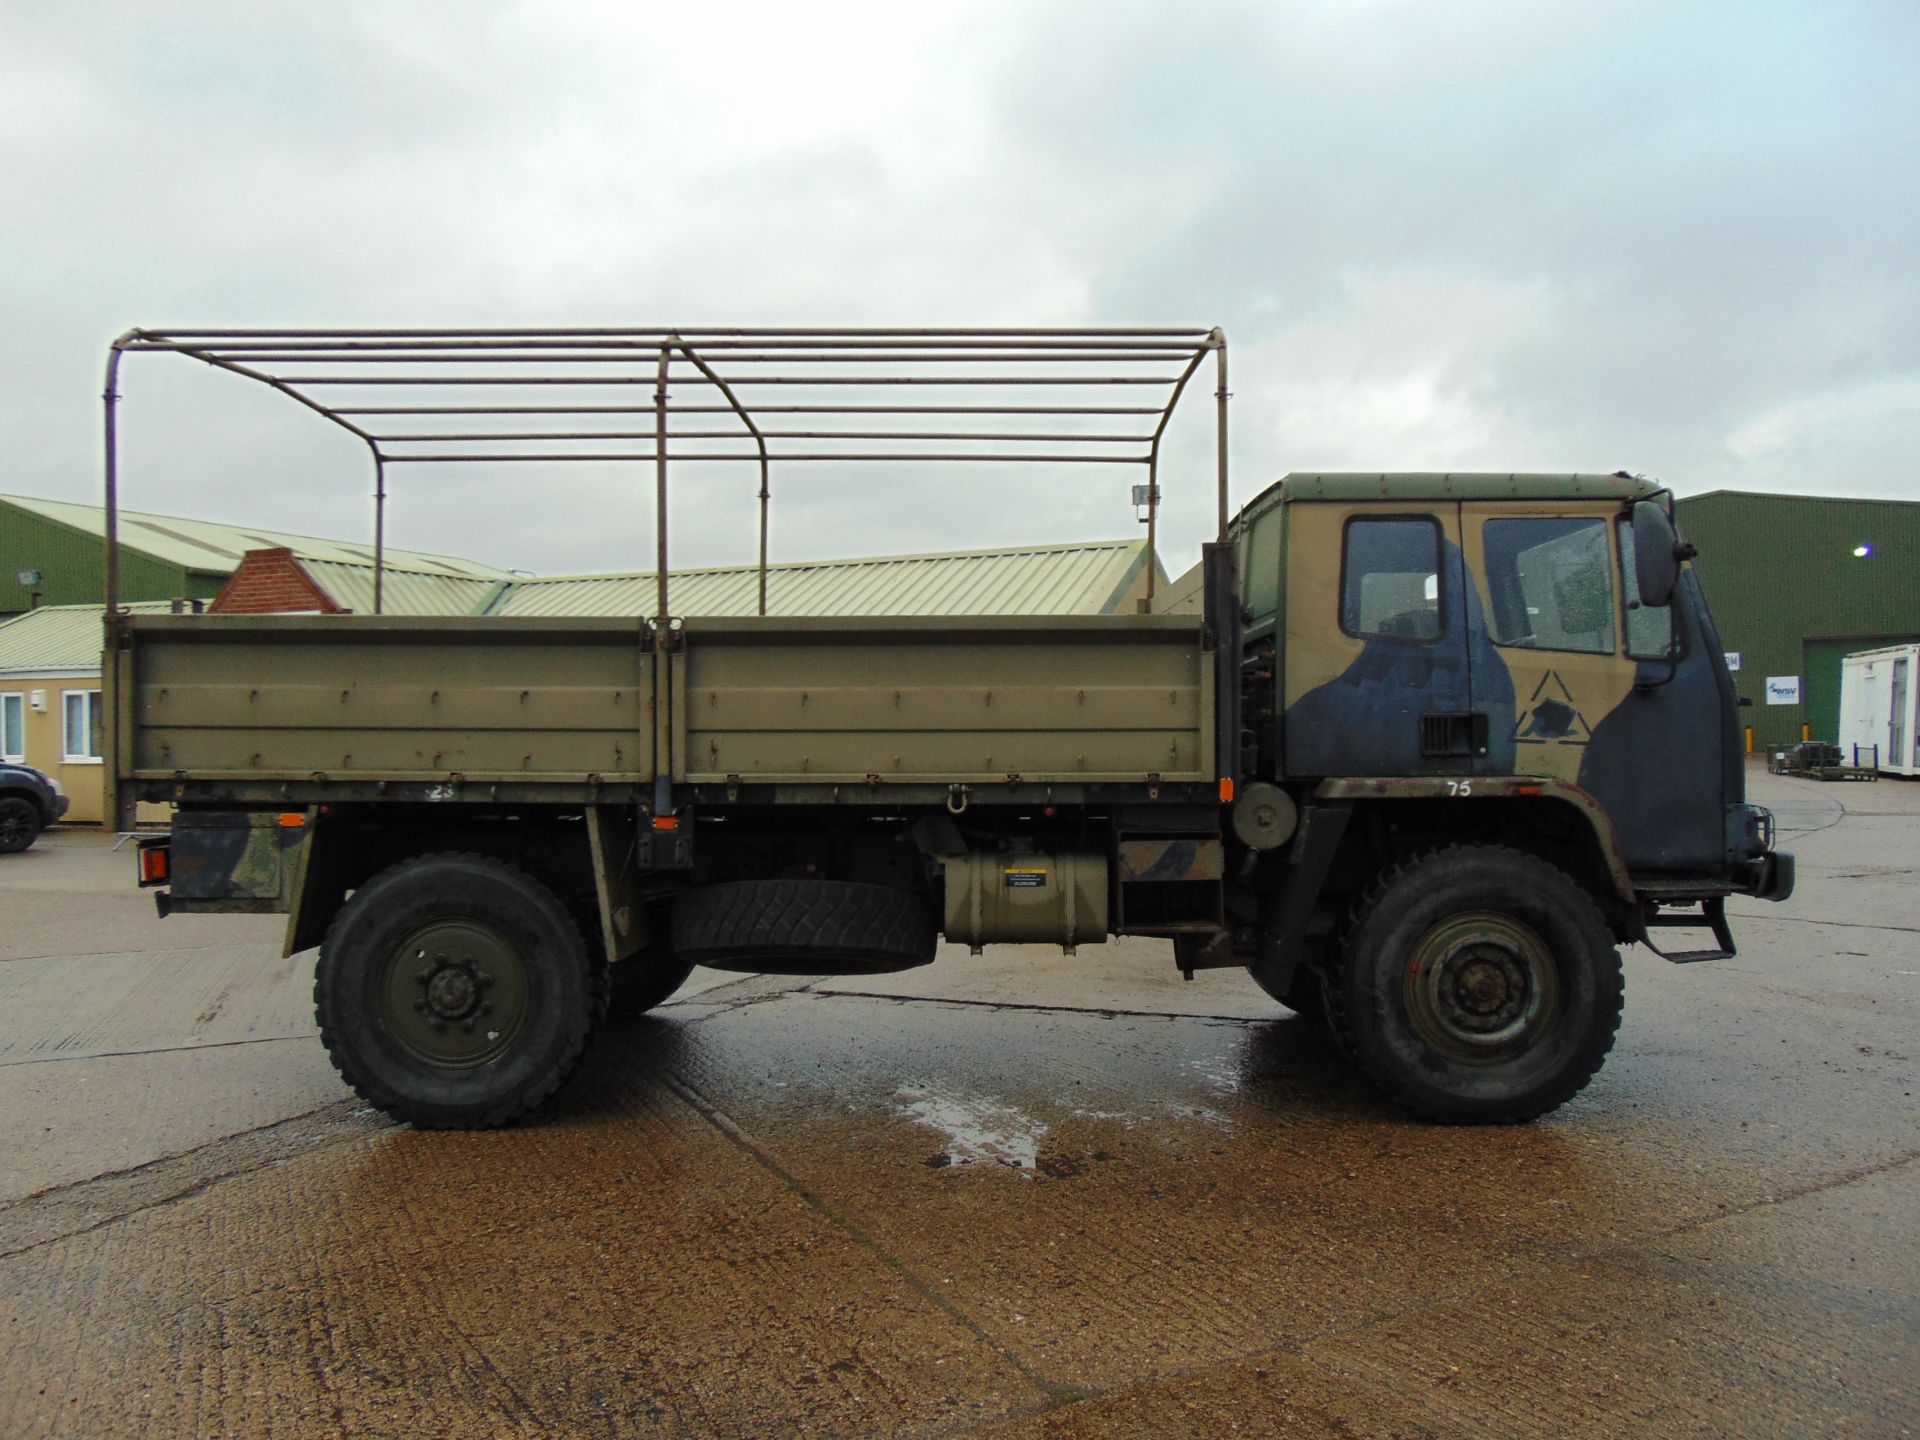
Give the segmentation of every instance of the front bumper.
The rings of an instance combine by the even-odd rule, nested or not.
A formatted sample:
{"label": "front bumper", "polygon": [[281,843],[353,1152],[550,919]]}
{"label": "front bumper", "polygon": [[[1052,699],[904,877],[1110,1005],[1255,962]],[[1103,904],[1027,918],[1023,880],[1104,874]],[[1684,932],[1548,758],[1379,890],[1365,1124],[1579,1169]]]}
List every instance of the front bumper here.
{"label": "front bumper", "polygon": [[1727,817],[1727,841],[1730,863],[1730,875],[1736,891],[1759,899],[1784,900],[1792,894],[1795,880],[1795,862],[1791,853],[1774,851],[1775,827],[1773,814],[1764,807],[1742,803],[1729,806]]}
{"label": "front bumper", "polygon": [[1792,894],[1795,884],[1795,858],[1791,852],[1769,852],[1753,858],[1736,873],[1740,893],[1764,900],[1783,901]]}

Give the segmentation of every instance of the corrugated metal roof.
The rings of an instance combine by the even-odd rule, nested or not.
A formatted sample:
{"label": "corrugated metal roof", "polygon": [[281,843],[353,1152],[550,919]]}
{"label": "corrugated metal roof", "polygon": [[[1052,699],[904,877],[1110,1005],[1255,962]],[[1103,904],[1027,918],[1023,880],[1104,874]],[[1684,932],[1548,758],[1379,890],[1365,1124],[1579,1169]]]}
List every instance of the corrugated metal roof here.
{"label": "corrugated metal roof", "polygon": [[[98,674],[102,662],[104,605],[64,605],[43,607],[0,623],[0,675],[47,675],[77,671]],[[123,608],[136,613],[166,613],[171,608],[167,602],[135,603]]]}
{"label": "corrugated metal roof", "polygon": [[[354,543],[243,526],[122,510],[119,516],[121,544],[188,569],[230,574],[248,549],[289,548],[302,559],[371,566],[374,557],[371,544]],[[493,580],[506,578],[507,571],[461,558],[388,548],[384,553],[388,562],[422,574]],[[104,536],[105,518],[102,506],[0,494],[0,502],[95,535]]]}
{"label": "corrugated metal roof", "polygon": [[[880,557],[772,565],[768,573],[768,612],[784,616],[923,615],[1024,615],[1113,613],[1144,575],[1145,541],[1131,540],[1043,546],[995,551]],[[650,573],[515,579],[506,584],[487,613],[518,616],[639,615],[652,613],[656,603],[655,577]],[[709,617],[757,614],[757,568],[742,566],[671,572],[670,607],[675,615]]]}
{"label": "corrugated metal roof", "polygon": [[[384,574],[381,609],[383,614],[414,616],[479,614],[501,582],[494,578],[467,578],[388,567]],[[302,558],[301,566],[340,606],[366,616],[374,613],[374,574],[372,566]]]}

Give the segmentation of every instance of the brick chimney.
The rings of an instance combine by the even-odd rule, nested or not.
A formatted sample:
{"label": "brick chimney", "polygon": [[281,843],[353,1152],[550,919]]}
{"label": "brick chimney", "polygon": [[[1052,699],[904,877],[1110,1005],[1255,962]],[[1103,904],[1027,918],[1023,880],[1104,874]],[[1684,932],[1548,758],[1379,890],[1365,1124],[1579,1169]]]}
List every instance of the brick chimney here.
{"label": "brick chimney", "polygon": [[305,570],[290,548],[248,550],[209,608],[212,614],[263,614],[296,612],[347,613]]}

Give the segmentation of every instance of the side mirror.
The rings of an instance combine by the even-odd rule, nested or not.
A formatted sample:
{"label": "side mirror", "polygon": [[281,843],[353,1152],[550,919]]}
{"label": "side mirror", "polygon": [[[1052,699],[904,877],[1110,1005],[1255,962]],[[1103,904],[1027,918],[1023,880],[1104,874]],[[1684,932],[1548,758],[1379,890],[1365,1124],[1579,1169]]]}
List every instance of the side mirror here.
{"label": "side mirror", "polygon": [[1636,578],[1642,604],[1658,607],[1669,605],[1678,577],[1682,549],[1671,521],[1663,508],[1655,500],[1640,500],[1633,505],[1632,524]]}

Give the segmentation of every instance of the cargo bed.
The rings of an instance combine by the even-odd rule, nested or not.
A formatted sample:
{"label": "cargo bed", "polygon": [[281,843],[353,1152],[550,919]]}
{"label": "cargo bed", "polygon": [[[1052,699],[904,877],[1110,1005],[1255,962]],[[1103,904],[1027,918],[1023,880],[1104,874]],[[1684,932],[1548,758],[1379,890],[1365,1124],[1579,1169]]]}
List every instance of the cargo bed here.
{"label": "cargo bed", "polygon": [[690,620],[675,628],[667,648],[647,620],[301,616],[128,616],[115,666],[115,778],[130,799],[299,805],[358,798],[606,803],[643,797],[659,775],[695,787],[778,787],[777,799],[856,786],[868,799],[882,787],[904,800],[1050,787],[1063,800],[1094,786],[1212,786],[1217,776],[1216,663],[1199,616]]}

